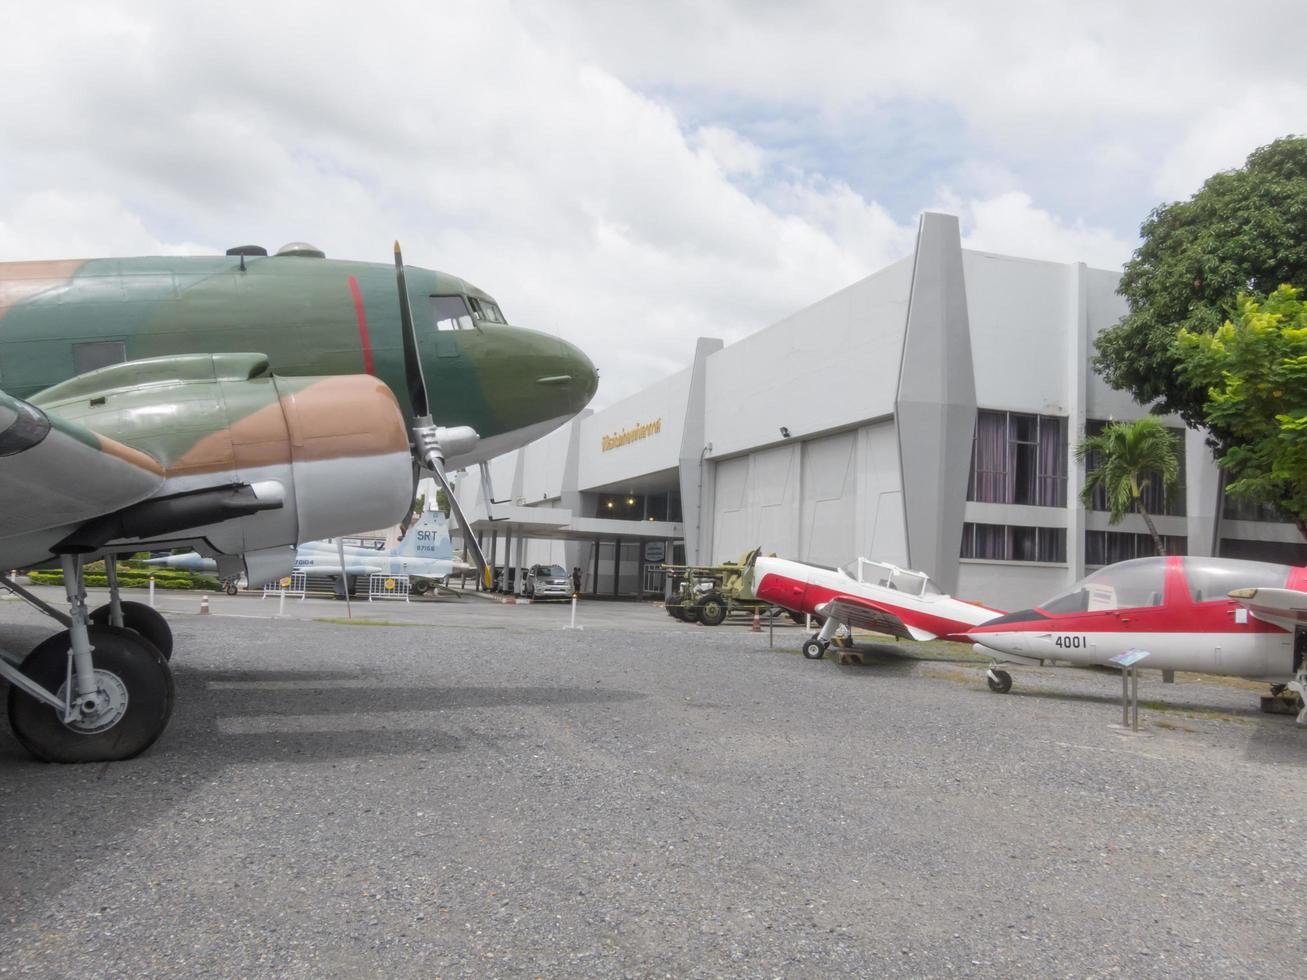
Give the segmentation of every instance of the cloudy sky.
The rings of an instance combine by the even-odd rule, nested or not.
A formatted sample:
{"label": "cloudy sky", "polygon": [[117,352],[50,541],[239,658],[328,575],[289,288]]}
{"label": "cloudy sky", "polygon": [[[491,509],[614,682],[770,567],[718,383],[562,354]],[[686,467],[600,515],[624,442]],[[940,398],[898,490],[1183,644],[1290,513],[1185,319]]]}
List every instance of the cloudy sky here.
{"label": "cloudy sky", "polygon": [[409,262],[458,274],[496,295],[512,321],[562,334],[586,348],[602,371],[601,406],[685,365],[696,335],[737,339],[909,253],[921,210],[958,213],[968,246],[1117,268],[1135,247],[1139,223],[1156,204],[1189,196],[1211,172],[1239,165],[1250,150],[1283,134],[1307,132],[1307,76],[1301,53],[1307,6],[1300,3],[1001,2],[706,0],[640,3],[540,0],[219,3],[13,0],[0,42],[0,259],[220,251],[233,244],[310,240],[335,257],[386,260],[397,236]]}

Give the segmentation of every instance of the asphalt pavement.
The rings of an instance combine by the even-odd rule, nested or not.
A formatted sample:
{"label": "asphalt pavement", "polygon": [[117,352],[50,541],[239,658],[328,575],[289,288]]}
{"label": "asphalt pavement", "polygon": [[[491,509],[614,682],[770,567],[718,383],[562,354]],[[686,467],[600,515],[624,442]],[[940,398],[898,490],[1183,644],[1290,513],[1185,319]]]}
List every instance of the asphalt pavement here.
{"label": "asphalt pavement", "polygon": [[[189,594],[159,597],[175,615],[177,706],[166,734],[142,758],[108,765],[61,767],[33,763],[0,727],[0,976],[789,977],[872,976],[1295,976],[1307,961],[1303,870],[1307,736],[1290,717],[1260,715],[1254,688],[1191,678],[1165,686],[1150,672],[1141,682],[1145,735],[1120,735],[1117,676],[1091,670],[1015,669],[1012,694],[992,695],[963,647],[872,645],[862,666],[803,660],[795,627],[769,634],[675,623],[654,606],[583,602],[573,631],[567,606],[505,605],[480,598],[353,607],[360,624],[323,621],[344,616],[343,602],[279,600],[211,597],[208,617]],[[24,606],[0,602],[0,649],[19,655],[51,630]]]}

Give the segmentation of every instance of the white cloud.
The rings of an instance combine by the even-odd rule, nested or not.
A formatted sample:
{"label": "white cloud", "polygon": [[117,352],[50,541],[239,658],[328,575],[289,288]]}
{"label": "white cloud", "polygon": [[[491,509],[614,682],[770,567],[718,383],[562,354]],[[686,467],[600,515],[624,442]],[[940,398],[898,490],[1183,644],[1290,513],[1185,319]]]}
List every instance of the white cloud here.
{"label": "white cloud", "polygon": [[1054,215],[1035,206],[1028,195],[1018,191],[1010,191],[991,198],[966,202],[961,208],[964,226],[963,244],[966,248],[1058,262],[1082,261],[1093,267],[1118,270],[1130,256],[1134,243],[1120,238],[1105,229],[1089,227],[1080,222],[1066,223]]}
{"label": "white cloud", "polygon": [[[1226,79],[1197,68],[1225,55],[1226,39],[1186,6],[1187,31],[1165,33],[1166,15],[1115,5],[1048,4],[1034,12],[920,3],[809,5],[715,2],[629,6],[523,0],[384,2],[364,8],[333,0],[249,6],[107,2],[28,5],[18,28],[0,34],[0,259],[221,249],[234,244],[311,240],[334,256],[385,261],[397,236],[409,261],[462,275],[498,296],[513,321],[563,334],[587,350],[604,372],[600,400],[607,403],[686,363],[698,334],[736,339],[910,252],[921,200],[886,207],[830,161],[795,154],[787,143],[789,119],[817,119],[837,154],[856,110],[899,98],[946,106],[991,152],[952,177],[925,175],[924,186],[967,180],[948,204],[963,217],[969,246],[1112,266],[1130,253],[1121,233],[1036,202],[1018,174],[1034,158],[1055,172],[1071,156],[1138,181],[1180,186],[1210,162],[1223,141],[1257,138],[1282,117],[1257,92],[1282,107],[1302,91],[1294,62],[1268,53]],[[1157,171],[1156,136],[1138,137],[1157,128],[1167,133],[1174,155]],[[748,102],[751,127],[731,115]],[[1244,117],[1266,121],[1237,131]]]}
{"label": "white cloud", "polygon": [[1251,150],[1291,133],[1307,133],[1307,119],[1303,107],[1307,98],[1307,88],[1285,87],[1283,91],[1246,97],[1234,104],[1219,105],[1200,115],[1180,142],[1168,152],[1158,168],[1152,183],[1154,189],[1165,201],[1184,200],[1198,190],[1206,179],[1215,173],[1240,167]]}

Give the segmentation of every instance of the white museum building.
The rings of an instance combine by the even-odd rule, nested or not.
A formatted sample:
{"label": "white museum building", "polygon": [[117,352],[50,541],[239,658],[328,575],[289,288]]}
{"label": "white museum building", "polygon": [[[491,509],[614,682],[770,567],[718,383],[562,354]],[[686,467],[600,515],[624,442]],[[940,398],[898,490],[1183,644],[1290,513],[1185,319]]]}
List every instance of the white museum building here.
{"label": "white museum building", "polygon": [[[928,572],[944,591],[1004,608],[1029,606],[1103,564],[1152,553],[1152,544],[1137,514],[1112,527],[1102,500],[1086,510],[1080,503],[1085,467],[1073,458],[1075,443],[1107,421],[1136,418],[1146,412],[1125,393],[1112,390],[1090,368],[1094,336],[1120,319],[1126,304],[1115,292],[1120,272],[962,249],[957,218],[928,212],[921,219],[915,253],[734,344],[700,338],[682,371],[598,412],[587,412],[550,435],[490,463],[494,501],[475,470],[461,475],[456,493],[494,564],[511,568],[549,562],[581,570],[583,595],[661,596],[664,560],[709,565],[754,548],[830,567],[864,556]],[[1221,475],[1201,434],[1168,420],[1183,437],[1182,487],[1168,498],[1155,489],[1149,506],[1170,552],[1307,563],[1307,548],[1294,526],[1222,494]]]}

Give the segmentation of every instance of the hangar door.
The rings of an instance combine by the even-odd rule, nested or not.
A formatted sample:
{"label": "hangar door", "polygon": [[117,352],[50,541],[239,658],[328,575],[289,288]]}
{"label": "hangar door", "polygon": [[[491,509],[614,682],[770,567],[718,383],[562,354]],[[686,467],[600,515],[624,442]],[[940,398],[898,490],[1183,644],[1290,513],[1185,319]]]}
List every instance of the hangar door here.
{"label": "hangar door", "polygon": [[799,549],[798,508],[800,465],[800,445],[781,446],[715,464],[714,481],[713,530],[711,554],[712,561],[737,559],[743,552],[758,546],[782,556],[794,556]]}
{"label": "hangar door", "polygon": [[856,557],[856,533],[857,475],[856,458],[857,432],[848,432],[806,442],[802,446],[801,560],[828,566],[842,565]]}

